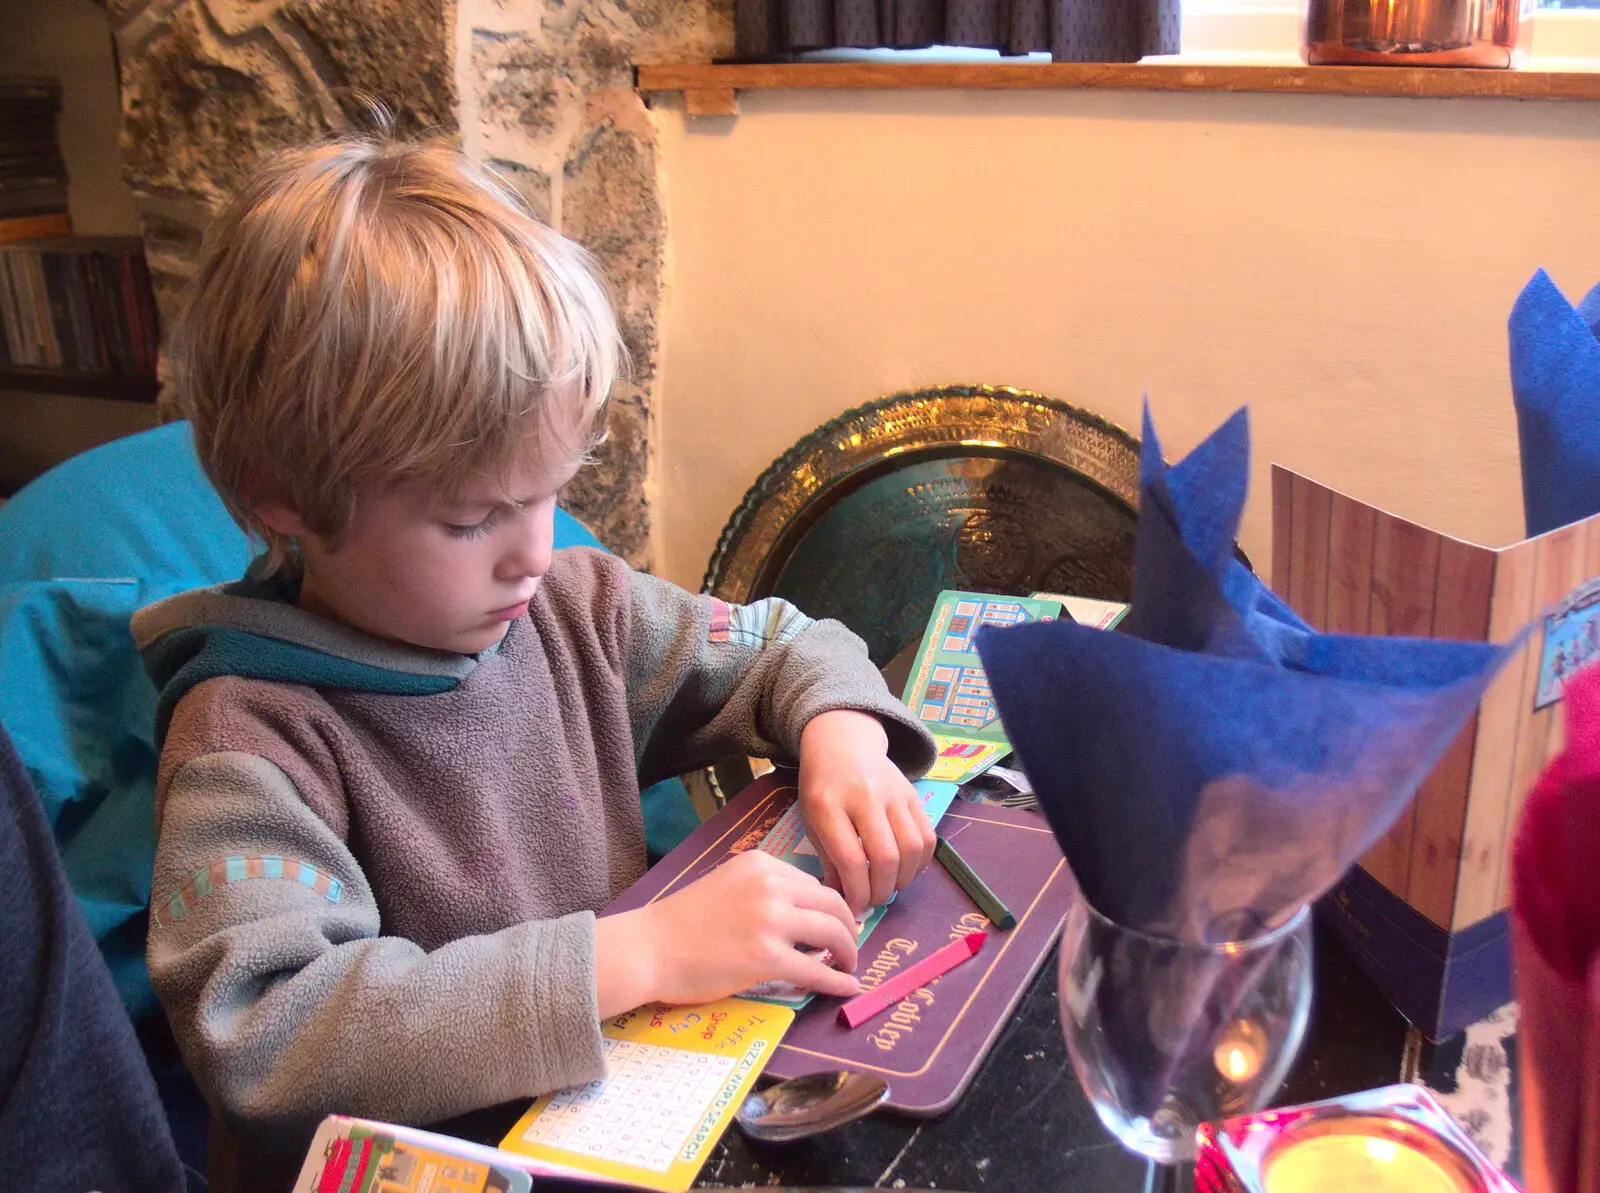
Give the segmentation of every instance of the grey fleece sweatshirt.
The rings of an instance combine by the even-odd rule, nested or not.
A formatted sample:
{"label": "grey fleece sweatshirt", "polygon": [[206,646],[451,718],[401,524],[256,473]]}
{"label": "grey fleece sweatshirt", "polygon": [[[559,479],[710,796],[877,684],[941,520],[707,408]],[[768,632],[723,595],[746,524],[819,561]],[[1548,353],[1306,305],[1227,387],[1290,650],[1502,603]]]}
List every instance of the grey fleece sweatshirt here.
{"label": "grey fleece sweatshirt", "polygon": [[688,593],[589,548],[558,551],[530,609],[495,650],[462,657],[374,641],[243,584],[178,595],[139,612],[133,630],[171,710],[157,782],[158,841],[148,953],[150,973],[186,1057],[248,1172],[279,1172],[300,1154],[318,1120],[331,1111],[420,1124],[604,1075],[594,980],[594,913],[641,875],[646,862],[639,785],[736,753],[794,758],[805,722],[825,709],[858,708],[884,720],[896,764],[915,774],[932,762],[932,741],[886,689],[856,637],[838,622],[810,621],[780,600],[740,608]]}

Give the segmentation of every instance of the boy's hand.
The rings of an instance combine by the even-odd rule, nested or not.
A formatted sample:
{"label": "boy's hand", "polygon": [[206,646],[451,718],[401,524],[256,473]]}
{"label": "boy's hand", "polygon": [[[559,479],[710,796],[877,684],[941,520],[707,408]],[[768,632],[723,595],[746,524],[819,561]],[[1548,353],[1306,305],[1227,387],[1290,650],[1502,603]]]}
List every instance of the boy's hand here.
{"label": "boy's hand", "polygon": [[[857,961],[856,924],[842,898],[808,874],[757,850],[738,854],[677,893],[636,911],[600,918],[596,924],[596,976],[600,1017],[605,1018],[651,1001],[690,1005],[728,996],[765,981],[782,980],[823,994],[846,997],[860,992],[852,972]],[[830,951],[838,968],[832,968],[803,947]]]}
{"label": "boy's hand", "polygon": [[840,890],[856,915],[889,899],[894,892],[903,888],[932,860],[936,838],[914,787],[887,757],[887,735],[876,717],[850,710],[833,710],[814,717],[803,727],[800,750],[799,801],[808,836],[822,860],[825,881]]}

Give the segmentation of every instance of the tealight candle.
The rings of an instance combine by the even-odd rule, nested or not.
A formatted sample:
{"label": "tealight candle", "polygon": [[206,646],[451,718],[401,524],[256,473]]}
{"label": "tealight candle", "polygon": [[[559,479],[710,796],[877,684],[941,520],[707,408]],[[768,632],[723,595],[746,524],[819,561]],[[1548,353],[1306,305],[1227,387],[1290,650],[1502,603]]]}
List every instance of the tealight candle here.
{"label": "tealight candle", "polygon": [[1243,1085],[1255,1077],[1260,1069],[1266,1055],[1266,1040],[1262,1027],[1253,1021],[1241,1020],[1232,1024],[1219,1040],[1213,1052],[1213,1062],[1219,1074],[1235,1085]]}
{"label": "tealight candle", "polygon": [[1355,1189],[1363,1193],[1472,1193],[1476,1185],[1434,1158],[1400,1141],[1351,1133],[1334,1133],[1287,1141],[1269,1154],[1262,1169],[1265,1193],[1346,1193]]}
{"label": "tealight candle", "polygon": [[[1428,1090],[1418,1085],[1400,1084],[1341,1096],[1301,1106],[1285,1107],[1201,1125],[1197,1133],[1197,1188],[1240,1193],[1518,1193],[1516,1187],[1488,1161]],[[1235,1061],[1228,1050],[1214,1055],[1220,1073]]]}

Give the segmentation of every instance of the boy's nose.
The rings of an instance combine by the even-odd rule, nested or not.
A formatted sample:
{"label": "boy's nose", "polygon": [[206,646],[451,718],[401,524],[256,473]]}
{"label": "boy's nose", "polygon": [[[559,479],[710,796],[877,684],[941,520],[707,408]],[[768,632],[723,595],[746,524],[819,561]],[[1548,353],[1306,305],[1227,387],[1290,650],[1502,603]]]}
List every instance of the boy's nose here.
{"label": "boy's nose", "polygon": [[550,566],[553,550],[553,526],[536,525],[527,533],[519,537],[514,547],[501,560],[501,578],[513,581],[524,578],[541,576]]}
{"label": "boy's nose", "polygon": [[507,560],[510,571],[516,580],[526,576],[543,576],[550,568],[550,556],[555,549],[555,531],[554,518],[535,518],[524,535],[518,537],[517,545]]}

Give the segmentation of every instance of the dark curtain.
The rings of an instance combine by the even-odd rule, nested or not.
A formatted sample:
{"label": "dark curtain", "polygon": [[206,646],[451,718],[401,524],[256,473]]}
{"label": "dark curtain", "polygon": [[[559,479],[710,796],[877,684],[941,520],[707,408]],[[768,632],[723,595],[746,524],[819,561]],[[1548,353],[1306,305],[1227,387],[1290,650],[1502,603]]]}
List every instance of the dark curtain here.
{"label": "dark curtain", "polygon": [[784,59],[803,51],[841,47],[909,49],[943,45],[996,49],[1008,55],[1048,51],[1056,62],[1132,62],[1149,55],[1179,52],[1180,0],[736,0],[737,55],[746,60]]}

